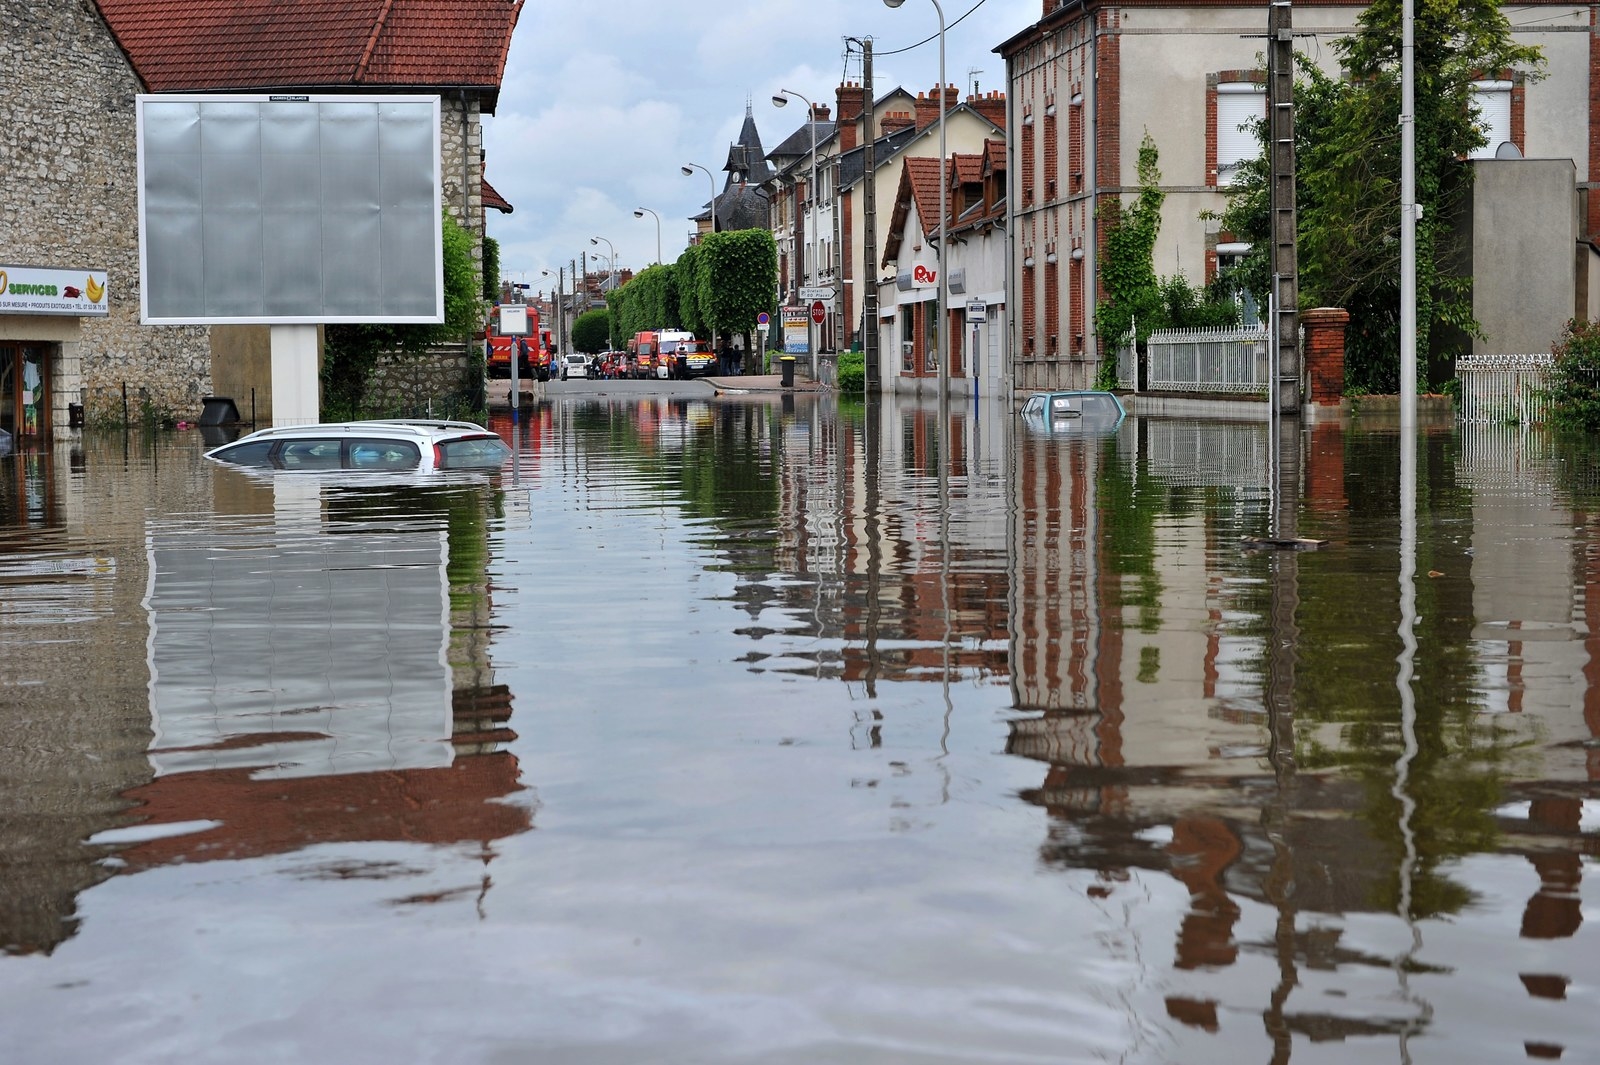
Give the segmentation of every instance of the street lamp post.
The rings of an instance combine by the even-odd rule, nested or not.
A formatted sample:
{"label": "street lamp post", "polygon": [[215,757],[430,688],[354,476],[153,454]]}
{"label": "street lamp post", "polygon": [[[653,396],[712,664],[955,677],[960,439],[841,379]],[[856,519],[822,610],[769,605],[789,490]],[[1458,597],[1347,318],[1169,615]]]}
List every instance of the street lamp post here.
{"label": "street lamp post", "polygon": [[[948,253],[948,210],[947,206],[948,182],[946,147],[945,20],[939,0],[930,0],[935,8],[938,19],[939,112],[938,131],[940,168],[939,217],[939,258],[937,297],[937,346],[939,402],[942,434],[948,421],[949,368],[948,347]],[[887,7],[899,8],[905,0],[883,0]]]}
{"label": "street lamp post", "polygon": [[659,265],[662,261],[661,238],[661,223],[659,215],[651,209],[641,207],[634,209],[633,214],[635,218],[641,218],[648,213],[654,218],[656,227],[657,257],[655,262]]}
{"label": "street lamp post", "polygon": [[615,286],[616,262],[616,255],[614,245],[607,238],[599,237],[590,237],[590,243],[597,246],[602,242],[606,244],[609,250],[609,279],[614,289]]}
{"label": "street lamp post", "polygon": [[[714,234],[717,230],[716,194],[715,177],[709,169],[699,164],[692,163],[681,166],[681,173],[686,176],[691,176],[695,170],[706,173],[711,190],[710,209],[710,215],[711,221],[710,232]],[[713,352],[717,352],[717,337],[714,325],[710,330],[711,334],[710,342]]]}
{"label": "street lamp post", "polygon": [[[816,216],[819,208],[819,193],[817,181],[817,137],[816,106],[809,98],[792,90],[783,89],[772,96],[773,105],[781,108],[786,105],[788,98],[799,99],[808,106],[811,145],[810,162],[811,177],[808,192],[810,207],[805,235],[808,242],[815,241],[817,236]],[[819,327],[817,340],[811,344],[811,371],[813,381],[817,378],[817,360],[821,337]],[[804,260],[813,285],[818,283],[816,256],[809,253],[809,242],[808,253]]]}
{"label": "street lamp post", "polygon": [[710,232],[715,233],[717,229],[716,196],[715,177],[709,169],[699,164],[692,163],[681,166],[681,172],[686,176],[691,176],[695,170],[706,173],[710,184],[711,192],[710,208],[711,222]]}

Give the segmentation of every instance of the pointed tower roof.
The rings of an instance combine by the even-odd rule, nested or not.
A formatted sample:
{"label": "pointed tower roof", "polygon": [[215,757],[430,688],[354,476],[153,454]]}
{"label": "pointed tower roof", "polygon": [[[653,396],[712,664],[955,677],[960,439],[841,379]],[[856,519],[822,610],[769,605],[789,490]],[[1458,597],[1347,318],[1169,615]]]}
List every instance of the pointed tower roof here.
{"label": "pointed tower roof", "polygon": [[735,182],[735,174],[743,175],[742,180],[751,184],[760,184],[772,179],[773,173],[767,160],[755,122],[751,103],[747,100],[746,113],[738,141],[730,146],[727,163],[723,169],[729,173],[726,187],[731,187]]}

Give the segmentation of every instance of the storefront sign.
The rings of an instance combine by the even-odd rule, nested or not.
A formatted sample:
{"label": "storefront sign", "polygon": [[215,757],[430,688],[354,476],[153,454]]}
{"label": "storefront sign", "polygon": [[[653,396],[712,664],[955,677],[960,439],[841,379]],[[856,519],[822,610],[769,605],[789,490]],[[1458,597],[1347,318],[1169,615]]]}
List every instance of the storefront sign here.
{"label": "storefront sign", "polygon": [[104,270],[64,269],[9,265],[0,265],[0,314],[107,316],[108,310],[107,274]]}

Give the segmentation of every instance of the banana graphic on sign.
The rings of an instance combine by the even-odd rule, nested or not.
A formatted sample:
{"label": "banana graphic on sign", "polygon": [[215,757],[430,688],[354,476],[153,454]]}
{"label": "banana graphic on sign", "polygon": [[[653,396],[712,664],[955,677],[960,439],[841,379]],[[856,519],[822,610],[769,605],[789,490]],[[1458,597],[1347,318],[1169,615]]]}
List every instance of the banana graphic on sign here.
{"label": "banana graphic on sign", "polygon": [[105,289],[103,285],[97,283],[93,276],[89,276],[86,281],[85,289],[85,293],[92,303],[99,303],[103,297]]}

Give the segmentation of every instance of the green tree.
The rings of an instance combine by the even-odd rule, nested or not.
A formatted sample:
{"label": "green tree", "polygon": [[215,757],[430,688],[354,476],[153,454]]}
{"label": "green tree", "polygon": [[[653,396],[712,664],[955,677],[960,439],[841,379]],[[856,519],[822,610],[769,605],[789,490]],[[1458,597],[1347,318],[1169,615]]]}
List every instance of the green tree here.
{"label": "green tree", "polygon": [[1555,362],[1550,391],[1550,422],[1558,427],[1591,431],[1600,429],[1600,325],[1579,318],[1568,322],[1554,349]]}
{"label": "green tree", "polygon": [[[1348,388],[1392,393],[1399,386],[1400,160],[1401,0],[1376,0],[1360,15],[1357,33],[1334,43],[1349,80],[1329,78],[1304,59],[1298,61],[1296,132],[1301,306],[1343,306],[1351,315],[1346,364]],[[1470,308],[1470,280],[1452,275],[1450,264],[1457,252],[1452,228],[1472,174],[1467,157],[1487,142],[1472,98],[1473,81],[1518,70],[1531,79],[1542,74],[1541,50],[1515,43],[1497,0],[1432,0],[1415,11],[1415,183],[1423,215],[1416,228],[1417,340],[1419,351],[1433,353],[1424,372],[1435,383],[1451,376],[1449,337],[1479,332]],[[1264,300],[1267,265],[1266,168],[1264,158],[1240,170],[1222,226],[1255,246],[1240,277]]]}
{"label": "green tree", "polygon": [[647,268],[636,275],[616,293],[617,298],[613,303],[617,316],[617,337],[628,337],[645,330],[680,328],[680,302],[676,278],[676,267],[671,264],[658,264]]}
{"label": "green tree", "polygon": [[[466,343],[483,326],[484,310],[480,295],[480,274],[473,260],[471,235],[447,213],[442,216],[443,279],[445,320],[442,324],[333,324],[324,329],[324,365],[321,375],[324,418],[354,418],[364,413],[368,381],[379,359],[387,355],[418,357],[434,345],[456,341]],[[469,348],[481,360],[480,346],[472,343]]]}
{"label": "green tree", "polygon": [[493,238],[485,236],[483,242],[482,299],[493,302],[500,300],[500,263],[498,242]]}
{"label": "green tree", "polygon": [[678,299],[678,318],[682,328],[692,331],[698,336],[705,336],[708,332],[705,315],[701,307],[698,275],[701,259],[701,246],[696,243],[687,246],[674,265]]}
{"label": "green tree", "polygon": [[[777,257],[775,241],[770,230],[749,229],[706,235],[699,246],[694,279],[698,302],[707,325],[719,333],[743,335],[745,352],[753,352],[752,337],[758,313],[776,311]],[[746,373],[759,373],[763,370],[761,353],[746,360]]]}
{"label": "green tree", "polygon": [[572,344],[575,349],[583,353],[594,354],[606,350],[610,334],[609,311],[598,308],[581,313],[575,320],[572,327]]}

